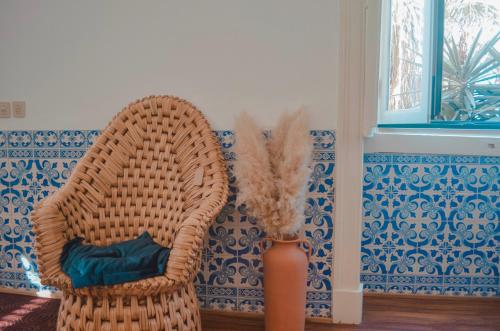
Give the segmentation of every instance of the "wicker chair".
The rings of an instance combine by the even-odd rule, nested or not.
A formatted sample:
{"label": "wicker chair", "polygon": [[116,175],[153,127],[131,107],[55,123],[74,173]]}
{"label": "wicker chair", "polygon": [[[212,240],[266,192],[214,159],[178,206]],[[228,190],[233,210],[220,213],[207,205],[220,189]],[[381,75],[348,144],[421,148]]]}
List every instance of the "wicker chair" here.
{"label": "wicker chair", "polygon": [[[192,281],[199,269],[204,237],[209,227],[226,202],[228,191],[228,183],[225,165],[219,145],[203,115],[190,102],[171,96],[152,96],[130,104],[115,117],[77,165],[67,184],[52,196],[44,200],[33,213],[37,259],[42,283],[62,289],[62,297],[57,325],[57,330],[201,330],[198,302]],[[77,236],[82,236],[87,244],[106,245],[134,238],[145,230],[149,231],[157,242],[172,249],[165,274],[157,277],[111,286],[92,287],[73,289],[70,278],[62,272],[59,261],[64,243]]]}

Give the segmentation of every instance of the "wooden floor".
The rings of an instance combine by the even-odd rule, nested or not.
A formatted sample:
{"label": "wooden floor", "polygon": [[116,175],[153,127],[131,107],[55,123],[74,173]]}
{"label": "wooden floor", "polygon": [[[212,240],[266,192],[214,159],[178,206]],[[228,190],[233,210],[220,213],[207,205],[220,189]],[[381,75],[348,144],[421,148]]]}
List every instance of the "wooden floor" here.
{"label": "wooden floor", "polygon": [[[357,326],[347,325],[335,325],[315,323],[307,323],[306,331],[355,330],[386,331],[417,331],[438,330],[461,331],[500,331],[500,298],[494,299],[429,297],[365,296],[364,303],[363,323]],[[55,330],[59,300],[36,298],[23,295],[5,294],[0,293],[0,331],[50,331]],[[204,311],[202,315],[203,331],[251,331],[264,330],[263,315],[225,315],[221,313]]]}
{"label": "wooden floor", "polygon": [[[331,325],[316,323],[309,323],[305,326],[307,331],[354,330],[379,331],[425,331],[429,330],[464,331],[500,331],[500,299],[414,297],[370,296],[364,298],[363,324],[357,326],[345,325]],[[264,324],[262,318],[256,317],[229,317],[225,315],[203,312],[203,331],[251,331],[264,330]]]}

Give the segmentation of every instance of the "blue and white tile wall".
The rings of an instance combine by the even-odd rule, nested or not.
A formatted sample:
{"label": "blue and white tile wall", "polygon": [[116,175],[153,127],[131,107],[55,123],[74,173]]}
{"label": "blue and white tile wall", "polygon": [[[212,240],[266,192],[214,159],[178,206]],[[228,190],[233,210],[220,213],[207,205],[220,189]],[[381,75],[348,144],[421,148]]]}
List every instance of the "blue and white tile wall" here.
{"label": "blue and white tile wall", "polygon": [[499,296],[500,214],[500,157],[443,155],[420,155],[377,153],[364,155],[363,219],[361,277],[367,292],[443,295]]}
{"label": "blue and white tile wall", "polygon": [[[68,178],[71,172],[99,132],[95,130],[73,130],[67,131],[0,131],[0,287],[35,290],[41,289],[36,266],[33,245],[34,235],[31,229],[30,212],[39,201],[59,188]],[[209,309],[257,312],[263,311],[262,264],[258,242],[262,239],[263,234],[252,217],[248,216],[244,208],[236,203],[236,188],[232,168],[234,135],[229,131],[216,131],[229,167],[231,196],[227,205],[208,234],[203,256],[202,269],[195,281],[201,306]],[[331,317],[333,216],[334,212],[334,152],[335,136],[333,131],[315,131],[311,132],[315,142],[313,173],[309,186],[304,234],[312,244],[313,252],[309,266],[307,305],[306,309],[309,316]]]}
{"label": "blue and white tile wall", "polygon": [[31,227],[30,214],[36,204],[42,199],[56,190],[66,181],[79,158],[85,153],[89,140],[96,135],[97,131],[0,131],[0,286],[28,290],[52,290],[40,286],[34,251],[34,235]]}
{"label": "blue and white tile wall", "polygon": [[[500,296],[499,282],[500,228],[500,157],[441,155],[419,155],[378,153],[365,155],[361,275],[366,291],[391,293]],[[68,178],[72,170],[99,132],[95,130],[74,130],[68,131],[0,131],[0,286],[18,289],[38,290],[46,288],[40,287],[33,247],[33,234],[29,217],[34,205],[60,187]],[[202,308],[259,312],[263,310],[262,267],[258,242],[264,235],[242,206],[236,206],[236,190],[232,168],[234,135],[229,131],[216,131],[229,166],[232,193],[228,204],[209,232],[204,252],[202,270],[195,281]],[[309,184],[304,233],[314,248],[309,270],[307,312],[309,316],[331,317],[333,216],[334,212],[334,149],[335,137],[333,131],[312,131],[315,142],[313,175]]]}

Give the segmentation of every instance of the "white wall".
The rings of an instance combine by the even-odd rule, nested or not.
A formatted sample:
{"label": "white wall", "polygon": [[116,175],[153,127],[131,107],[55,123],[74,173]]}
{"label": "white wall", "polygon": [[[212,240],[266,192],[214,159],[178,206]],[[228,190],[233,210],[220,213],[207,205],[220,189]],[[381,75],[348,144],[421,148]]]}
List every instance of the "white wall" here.
{"label": "white wall", "polygon": [[151,94],[173,94],[189,99],[207,115],[216,129],[233,128],[233,115],[243,110],[251,111],[265,126],[271,125],[281,111],[304,105],[312,111],[312,128],[331,129],[336,127],[338,18],[338,0],[273,0],[149,1],[115,0],[111,1],[25,0],[1,0],[0,5],[0,101],[26,100],[27,114],[26,119],[0,119],[0,129],[45,129],[102,128],[118,110],[134,99]]}

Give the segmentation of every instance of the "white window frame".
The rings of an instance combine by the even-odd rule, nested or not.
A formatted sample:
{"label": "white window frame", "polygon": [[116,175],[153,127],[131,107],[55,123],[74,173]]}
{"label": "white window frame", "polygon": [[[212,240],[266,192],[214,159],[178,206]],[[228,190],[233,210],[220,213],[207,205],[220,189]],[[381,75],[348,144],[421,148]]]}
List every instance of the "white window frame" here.
{"label": "white window frame", "polygon": [[390,65],[391,19],[391,0],[381,0],[380,51],[379,76],[378,124],[416,124],[429,123],[431,114],[433,63],[433,38],[432,34],[433,30],[433,7],[432,0],[424,0],[423,65],[423,72],[421,89],[422,93],[422,101],[420,107],[412,109],[398,110],[389,110],[388,102],[389,98]]}

